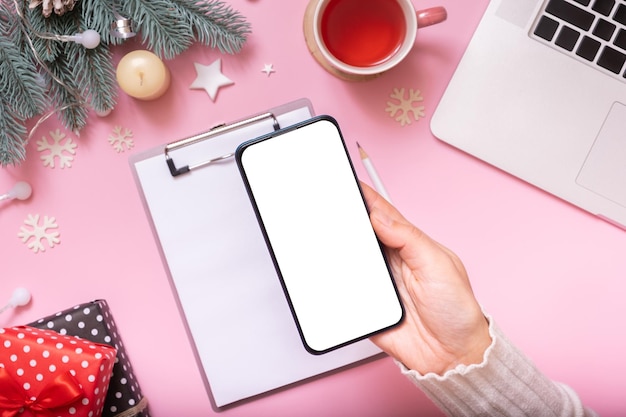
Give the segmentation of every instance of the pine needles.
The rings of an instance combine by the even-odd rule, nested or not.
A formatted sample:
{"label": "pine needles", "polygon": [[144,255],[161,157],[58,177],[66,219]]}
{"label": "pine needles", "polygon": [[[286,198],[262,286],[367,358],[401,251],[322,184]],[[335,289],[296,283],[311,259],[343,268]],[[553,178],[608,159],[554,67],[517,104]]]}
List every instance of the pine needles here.
{"label": "pine needles", "polygon": [[[125,0],[114,4],[114,0],[84,0],[77,2],[73,10],[61,16],[44,17],[38,8],[29,10],[25,1],[2,1],[0,3],[0,166],[17,165],[25,159],[27,138],[26,121],[52,108],[67,129],[78,133],[86,124],[90,107],[100,113],[112,110],[116,104],[117,86],[110,48],[124,41],[111,35],[110,26],[116,19],[115,11],[131,19],[145,47],[164,59],[172,59],[187,49],[195,42],[218,50],[223,53],[234,54],[241,50],[251,30],[244,17],[220,0]],[[101,44],[91,51],[75,43],[41,38],[38,34],[70,35],[94,28],[101,36]],[[14,6],[23,8],[18,13]]]}
{"label": "pine needles", "polygon": [[172,2],[178,6],[189,26],[193,31],[194,39],[204,45],[214,48],[218,48],[221,52],[233,54],[241,50],[246,40],[246,35],[250,33],[250,29],[249,25],[244,18],[227,5],[217,0],[210,0],[203,2],[193,1],[175,0]]}

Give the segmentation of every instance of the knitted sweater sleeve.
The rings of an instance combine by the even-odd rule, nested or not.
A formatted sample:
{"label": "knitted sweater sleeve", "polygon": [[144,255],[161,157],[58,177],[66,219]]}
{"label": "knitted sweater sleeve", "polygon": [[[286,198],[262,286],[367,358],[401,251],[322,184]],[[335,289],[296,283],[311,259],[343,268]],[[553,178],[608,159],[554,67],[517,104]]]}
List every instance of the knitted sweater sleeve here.
{"label": "knitted sweater sleeve", "polygon": [[598,416],[593,411],[585,409],[576,393],[568,386],[553,382],[541,373],[530,360],[521,353],[504,335],[494,323],[491,318],[487,316],[492,343],[486,351],[482,363],[468,366],[461,365],[447,372],[442,376],[431,373],[423,375],[398,363],[403,373],[411,380],[448,416],[504,416],[508,417],[529,416],[587,417]]}

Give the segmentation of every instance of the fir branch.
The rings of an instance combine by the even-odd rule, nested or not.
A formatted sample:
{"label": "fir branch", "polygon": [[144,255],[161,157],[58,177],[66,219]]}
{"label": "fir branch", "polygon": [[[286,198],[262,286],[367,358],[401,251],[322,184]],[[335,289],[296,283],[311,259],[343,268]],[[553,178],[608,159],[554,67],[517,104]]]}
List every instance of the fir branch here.
{"label": "fir branch", "polygon": [[45,92],[43,87],[39,82],[36,68],[28,53],[23,53],[18,46],[22,40],[22,26],[16,17],[3,1],[0,5],[0,166],[17,165],[25,159],[26,153],[26,133],[25,120],[41,112],[45,107]]}
{"label": "fir branch", "polygon": [[26,129],[22,121],[10,108],[3,98],[0,102],[0,166],[16,165],[25,160],[26,152],[24,138],[26,134]]}
{"label": "fir branch", "polygon": [[89,50],[84,48],[79,48],[76,61],[72,70],[74,78],[78,80],[78,85],[84,97],[88,97],[92,108],[98,112],[104,112],[112,110],[116,104],[117,92],[117,85],[113,63],[112,55],[107,47],[103,46],[93,50]]}
{"label": "fir branch", "polygon": [[0,2],[0,24],[3,28],[7,28],[13,25],[13,23],[15,19],[7,4],[4,3],[6,2]]}
{"label": "fir branch", "polygon": [[217,47],[222,53],[228,53],[233,54],[240,51],[251,31],[250,25],[241,14],[222,1],[216,0],[194,1],[196,0],[172,0],[193,29],[194,33],[194,39],[202,44],[213,48]]}
{"label": "fir branch", "polygon": [[53,61],[59,55],[62,48],[61,42],[55,40],[47,39],[37,36],[37,34],[52,33],[59,33],[64,34],[64,32],[58,32],[56,25],[64,21],[53,16],[48,19],[44,18],[40,11],[36,9],[31,10],[26,7],[23,13],[24,17],[30,23],[30,28],[26,28],[28,35],[31,40],[36,53],[42,61]]}
{"label": "fir branch", "polygon": [[77,5],[81,16],[80,31],[91,29],[98,31],[101,37],[101,45],[95,49],[77,48],[78,53],[72,67],[73,76],[78,82],[78,86],[83,96],[88,99],[92,108],[98,112],[104,112],[112,110],[116,104],[117,92],[117,85],[113,63],[113,58],[108,46],[112,42],[121,41],[111,35],[110,24],[115,18],[113,11],[113,0],[93,0],[91,1],[84,1]]}
{"label": "fir branch", "polygon": [[127,0],[124,2],[125,10],[129,12],[130,17],[136,24],[142,36],[142,42],[159,57],[166,59],[171,59],[184,51],[192,44],[193,38],[192,30],[188,23],[184,20],[178,8],[172,6],[171,1],[163,0]]}
{"label": "fir branch", "polygon": [[48,69],[62,84],[48,76],[49,94],[59,114],[60,120],[67,129],[77,133],[86,125],[88,116],[88,110],[85,105],[85,99],[77,94],[80,90],[72,70],[76,65],[76,60],[79,53],[79,48],[83,48],[73,43],[66,43],[64,52],[55,61],[48,63]]}
{"label": "fir branch", "polygon": [[[47,68],[47,78],[49,89],[49,95],[61,121],[66,128],[77,134],[87,124],[88,111],[85,100],[79,87],[78,81],[74,75],[74,68],[79,65],[78,59],[84,47],[73,42],[56,42],[59,52],[53,61],[44,62]],[[52,33],[63,34],[74,34],[80,32],[80,5],[71,12],[66,13],[62,16],[52,15],[46,19]],[[90,68],[87,69],[83,66],[83,70],[88,71],[94,70]]]}
{"label": "fir branch", "polygon": [[11,97],[20,99],[13,100],[12,107],[15,113],[23,120],[34,116],[42,112],[45,107],[45,92],[42,86],[38,82],[36,69],[26,61],[20,60],[19,56],[15,57],[15,51],[3,44],[2,40],[0,40],[0,97]]}
{"label": "fir branch", "polygon": [[13,43],[13,47],[17,49],[20,56],[25,60],[35,65],[36,62],[33,49],[26,40],[26,35],[27,30],[22,20],[15,14],[14,10],[8,11],[4,3],[1,6],[5,8],[3,13],[8,13],[7,20],[11,22],[11,25],[5,34]]}
{"label": "fir branch", "polygon": [[20,56],[19,49],[15,49],[15,43],[19,37],[20,30],[12,21],[0,24],[0,97],[19,97],[19,100],[13,100],[9,105],[16,115],[24,120],[42,112],[45,107],[45,91],[38,79],[38,73],[33,61],[25,60]]}

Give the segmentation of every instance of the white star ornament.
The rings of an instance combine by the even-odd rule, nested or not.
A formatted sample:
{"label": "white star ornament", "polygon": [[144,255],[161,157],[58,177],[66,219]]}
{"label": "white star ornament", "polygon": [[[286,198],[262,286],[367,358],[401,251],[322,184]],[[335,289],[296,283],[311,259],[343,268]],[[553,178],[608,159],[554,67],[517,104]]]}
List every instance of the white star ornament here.
{"label": "white star ornament", "polygon": [[215,101],[219,88],[234,84],[234,82],[222,74],[221,69],[221,59],[218,59],[209,65],[203,65],[198,63],[194,63],[195,68],[197,73],[197,77],[190,86],[191,89],[204,89],[208,94],[212,101]]}
{"label": "white star ornament", "polygon": [[275,72],[274,67],[273,69],[273,64],[265,64],[263,70],[260,70],[265,73],[266,73],[269,78],[270,74]]}

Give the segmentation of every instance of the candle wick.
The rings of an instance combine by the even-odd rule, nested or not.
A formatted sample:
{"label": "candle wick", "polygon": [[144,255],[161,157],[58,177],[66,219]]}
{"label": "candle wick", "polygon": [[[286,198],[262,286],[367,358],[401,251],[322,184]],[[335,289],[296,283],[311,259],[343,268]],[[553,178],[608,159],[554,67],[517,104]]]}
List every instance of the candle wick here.
{"label": "candle wick", "polygon": [[139,72],[140,84],[140,86],[143,86],[144,74],[143,72]]}

